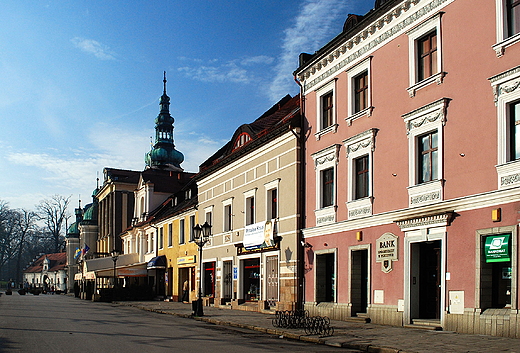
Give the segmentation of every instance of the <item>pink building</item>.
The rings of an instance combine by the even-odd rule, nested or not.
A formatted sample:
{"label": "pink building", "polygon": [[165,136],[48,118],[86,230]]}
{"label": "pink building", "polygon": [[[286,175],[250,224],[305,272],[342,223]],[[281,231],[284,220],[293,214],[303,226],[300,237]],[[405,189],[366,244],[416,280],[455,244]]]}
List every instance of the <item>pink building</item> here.
{"label": "pink building", "polygon": [[300,82],[306,120],[306,188],[304,241],[305,253],[305,308],[315,315],[326,315],[332,318],[363,317],[377,323],[396,325],[431,325],[454,331],[520,337],[518,246],[520,193],[520,0],[376,0],[374,9],[363,16],[349,15],[340,34],[314,54],[300,54],[300,65],[295,74]]}

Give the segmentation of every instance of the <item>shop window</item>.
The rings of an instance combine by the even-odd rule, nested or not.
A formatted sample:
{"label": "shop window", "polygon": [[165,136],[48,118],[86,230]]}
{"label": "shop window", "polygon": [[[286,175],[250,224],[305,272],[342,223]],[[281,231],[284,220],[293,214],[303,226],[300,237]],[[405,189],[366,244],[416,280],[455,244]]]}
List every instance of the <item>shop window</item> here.
{"label": "shop window", "polygon": [[260,259],[256,258],[257,259],[247,259],[242,261],[243,287],[244,299],[247,301],[255,301],[260,300],[261,289],[260,276]]}
{"label": "shop window", "polygon": [[335,268],[335,253],[326,253],[324,254],[317,254],[316,257],[315,271],[316,291],[316,303],[325,302],[335,302],[336,273]]}
{"label": "shop window", "polygon": [[204,276],[203,280],[204,286],[204,296],[210,297],[214,297],[215,295],[215,262],[207,262],[203,264],[204,270]]}
{"label": "shop window", "polygon": [[510,226],[481,230],[477,231],[477,251],[479,254],[480,260],[477,266],[477,277],[479,281],[477,284],[477,307],[483,312],[487,309],[516,309],[516,298],[517,294],[516,285],[516,278],[517,272],[515,266],[517,259],[516,252],[517,244],[516,239],[517,235],[516,226]]}

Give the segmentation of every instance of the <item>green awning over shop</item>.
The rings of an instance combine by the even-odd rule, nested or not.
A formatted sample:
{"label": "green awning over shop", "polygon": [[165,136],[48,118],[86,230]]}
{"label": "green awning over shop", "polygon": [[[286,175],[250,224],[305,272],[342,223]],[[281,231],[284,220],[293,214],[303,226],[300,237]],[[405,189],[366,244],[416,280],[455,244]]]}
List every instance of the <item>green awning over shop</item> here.
{"label": "green awning over shop", "polygon": [[510,234],[502,234],[500,235],[495,235],[487,236],[485,242],[485,253],[486,263],[497,262],[507,262],[511,260],[510,255],[510,248],[509,244]]}

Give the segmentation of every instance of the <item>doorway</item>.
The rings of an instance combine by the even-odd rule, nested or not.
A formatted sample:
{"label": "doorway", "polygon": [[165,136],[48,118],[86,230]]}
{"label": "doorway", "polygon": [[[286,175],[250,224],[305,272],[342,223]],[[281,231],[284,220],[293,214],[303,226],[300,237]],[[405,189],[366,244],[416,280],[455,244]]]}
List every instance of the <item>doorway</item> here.
{"label": "doorway", "polygon": [[324,254],[316,254],[316,301],[317,303],[324,302],[335,302],[335,253],[326,253]]}
{"label": "doorway", "polygon": [[253,259],[247,259],[242,261],[242,281],[243,285],[242,289],[244,294],[244,299],[247,301],[256,301],[260,300],[260,261],[258,257]]}
{"label": "doorway", "polygon": [[411,244],[411,260],[410,299],[411,319],[431,319],[440,320],[441,298],[441,240],[435,240],[433,241],[420,242]]}
{"label": "doorway", "polygon": [[357,316],[358,313],[366,313],[368,304],[368,249],[361,250],[356,250],[351,252],[351,290],[350,294],[351,302],[351,316]]}
{"label": "doorway", "polygon": [[273,256],[266,256],[266,276],[267,280],[266,287],[267,285],[266,292],[266,299],[268,302],[269,306],[273,307],[276,306],[276,302],[280,299],[278,297],[279,289],[279,285],[278,256],[277,255]]}
{"label": "doorway", "polygon": [[222,299],[224,299],[224,302],[230,302],[232,298],[233,290],[233,282],[232,265],[232,261],[224,261],[223,264],[222,277],[223,275],[222,292]]}

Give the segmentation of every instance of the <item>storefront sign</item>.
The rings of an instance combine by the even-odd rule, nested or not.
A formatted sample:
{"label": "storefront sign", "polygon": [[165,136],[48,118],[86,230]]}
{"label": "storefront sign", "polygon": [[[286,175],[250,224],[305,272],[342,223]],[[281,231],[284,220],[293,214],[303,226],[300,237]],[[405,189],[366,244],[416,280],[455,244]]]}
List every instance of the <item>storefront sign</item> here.
{"label": "storefront sign", "polygon": [[510,261],[509,241],[510,235],[508,234],[503,234],[499,235],[495,235],[487,236],[485,242],[485,257],[487,263],[496,262],[506,262]]}
{"label": "storefront sign", "polygon": [[376,240],[376,262],[382,262],[386,260],[394,260],[392,261],[398,260],[398,237],[391,233],[384,233],[381,237]]}
{"label": "storefront sign", "polygon": [[270,220],[272,221],[261,222],[245,226],[244,242],[243,240],[244,248],[247,250],[257,249],[267,247],[271,247],[275,245],[274,240],[274,230],[275,220]]}
{"label": "storefront sign", "polygon": [[188,264],[192,264],[196,262],[196,256],[194,255],[190,256],[181,257],[177,258],[177,264],[180,265]]}

